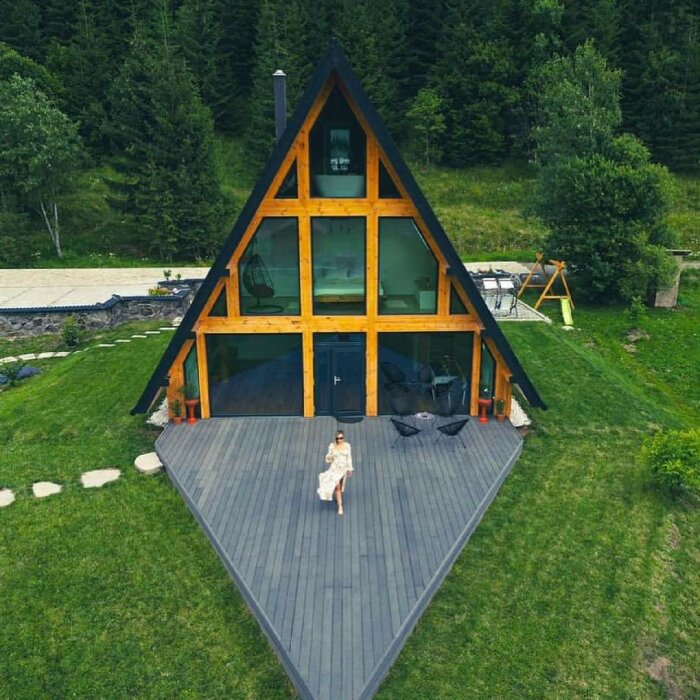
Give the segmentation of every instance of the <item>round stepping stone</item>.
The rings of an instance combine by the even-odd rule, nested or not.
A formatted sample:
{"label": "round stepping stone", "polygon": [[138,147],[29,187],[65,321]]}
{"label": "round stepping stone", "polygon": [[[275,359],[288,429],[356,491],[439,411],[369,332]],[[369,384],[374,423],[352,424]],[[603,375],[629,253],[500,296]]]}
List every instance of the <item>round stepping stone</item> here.
{"label": "round stepping stone", "polygon": [[35,482],[32,486],[33,493],[36,498],[44,498],[61,492],[63,486],[52,482]]}
{"label": "round stepping stone", "polygon": [[10,506],[15,500],[15,496],[13,492],[9,489],[0,489],[0,508]]}
{"label": "round stepping stone", "polygon": [[155,452],[151,452],[140,455],[136,458],[134,463],[136,468],[140,473],[147,474],[154,474],[161,470],[163,466],[158,456]]}
{"label": "round stepping stone", "polygon": [[97,488],[116,480],[120,477],[121,471],[115,468],[109,468],[107,469],[94,470],[83,473],[80,478],[82,485],[86,488]]}
{"label": "round stepping stone", "polygon": [[53,352],[42,352],[37,355],[37,359],[47,359],[55,357],[55,353]]}

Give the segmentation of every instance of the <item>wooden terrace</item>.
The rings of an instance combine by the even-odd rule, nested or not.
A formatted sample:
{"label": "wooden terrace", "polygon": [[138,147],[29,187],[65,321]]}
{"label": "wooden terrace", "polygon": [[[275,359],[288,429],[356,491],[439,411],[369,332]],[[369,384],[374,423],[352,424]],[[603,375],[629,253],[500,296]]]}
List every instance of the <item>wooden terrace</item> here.
{"label": "wooden terrace", "polygon": [[[170,477],[213,544],[303,698],[319,700],[370,699],[522,451],[522,439],[508,421],[481,424],[473,417],[461,434],[467,448],[454,438],[440,437],[431,421],[413,420],[421,428],[422,447],[414,438],[402,439],[391,449],[396,434],[386,417],[364,418],[361,422],[341,425],[353,449],[355,473],[348,483],[344,498],[345,516],[337,517],[334,503],[320,502],[316,495],[318,473],[326,467],[322,458],[338,424],[334,418],[253,417],[208,419],[192,425],[167,426],[155,445]],[[436,419],[441,426],[450,419]]]}

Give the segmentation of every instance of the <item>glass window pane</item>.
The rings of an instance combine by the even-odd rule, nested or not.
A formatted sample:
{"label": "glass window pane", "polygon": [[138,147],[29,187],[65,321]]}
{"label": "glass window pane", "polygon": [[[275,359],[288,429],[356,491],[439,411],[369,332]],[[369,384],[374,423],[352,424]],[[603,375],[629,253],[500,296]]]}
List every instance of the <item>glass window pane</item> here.
{"label": "glass window pane", "polygon": [[379,314],[435,314],[437,309],[438,262],[412,219],[408,218],[379,218]]}
{"label": "glass window pane", "polygon": [[276,195],[276,198],[283,199],[294,199],[298,198],[297,169],[296,159],[292,164]]}
{"label": "glass window pane", "polygon": [[386,169],[381,159],[379,162],[379,198],[401,198],[401,194],[389,173]]}
{"label": "glass window pane", "polygon": [[449,313],[455,315],[468,315],[469,313],[461,298],[457,293],[454,286],[451,284],[450,303],[450,308]]}
{"label": "glass window pane", "polygon": [[379,413],[406,415],[422,411],[451,415],[455,413],[468,413],[470,397],[469,383],[471,375],[473,334],[469,332],[428,332],[424,333],[378,333],[379,361]]}
{"label": "glass window pane", "polygon": [[186,395],[193,397],[199,397],[199,387],[198,364],[196,345],[193,346],[186,357],[184,365],[185,383]]}
{"label": "glass window pane", "polygon": [[321,217],[312,219],[313,290],[314,298],[314,314],[321,315],[354,314],[359,315],[365,314],[365,219],[361,217]]}
{"label": "glass window pane", "polygon": [[299,294],[299,259],[297,218],[268,217],[263,220],[242,257],[238,266],[241,315],[300,315]]}
{"label": "glass window pane", "polygon": [[339,89],[336,86],[329,97],[310,134],[311,197],[352,198],[366,197],[366,135]]}
{"label": "glass window pane", "polygon": [[480,390],[480,398],[493,399],[495,369],[495,361],[485,342],[482,342],[481,355]]}
{"label": "glass window pane", "polygon": [[211,416],[234,415],[301,415],[303,406],[302,334],[207,334],[206,339]]}
{"label": "glass window pane", "polygon": [[226,290],[225,285],[220,292],[217,299],[213,305],[209,313],[209,317],[224,317],[228,316],[227,309]]}

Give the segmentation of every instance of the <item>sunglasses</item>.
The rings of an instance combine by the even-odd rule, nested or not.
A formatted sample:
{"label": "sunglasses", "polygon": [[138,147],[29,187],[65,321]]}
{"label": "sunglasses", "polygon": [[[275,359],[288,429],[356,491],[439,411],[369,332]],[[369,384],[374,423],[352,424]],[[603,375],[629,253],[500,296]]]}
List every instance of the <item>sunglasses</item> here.
{"label": "sunglasses", "polygon": [[345,438],[341,437],[337,437],[335,438],[336,442],[342,441]]}

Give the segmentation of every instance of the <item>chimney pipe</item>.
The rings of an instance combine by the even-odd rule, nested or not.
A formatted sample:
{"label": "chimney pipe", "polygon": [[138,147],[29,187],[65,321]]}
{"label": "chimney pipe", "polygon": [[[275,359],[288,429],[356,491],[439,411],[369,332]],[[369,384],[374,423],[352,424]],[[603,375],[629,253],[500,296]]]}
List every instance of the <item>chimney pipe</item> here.
{"label": "chimney pipe", "polygon": [[273,75],[274,105],[275,103],[275,136],[278,142],[286,128],[287,113],[286,94],[286,74],[281,70],[277,70]]}

